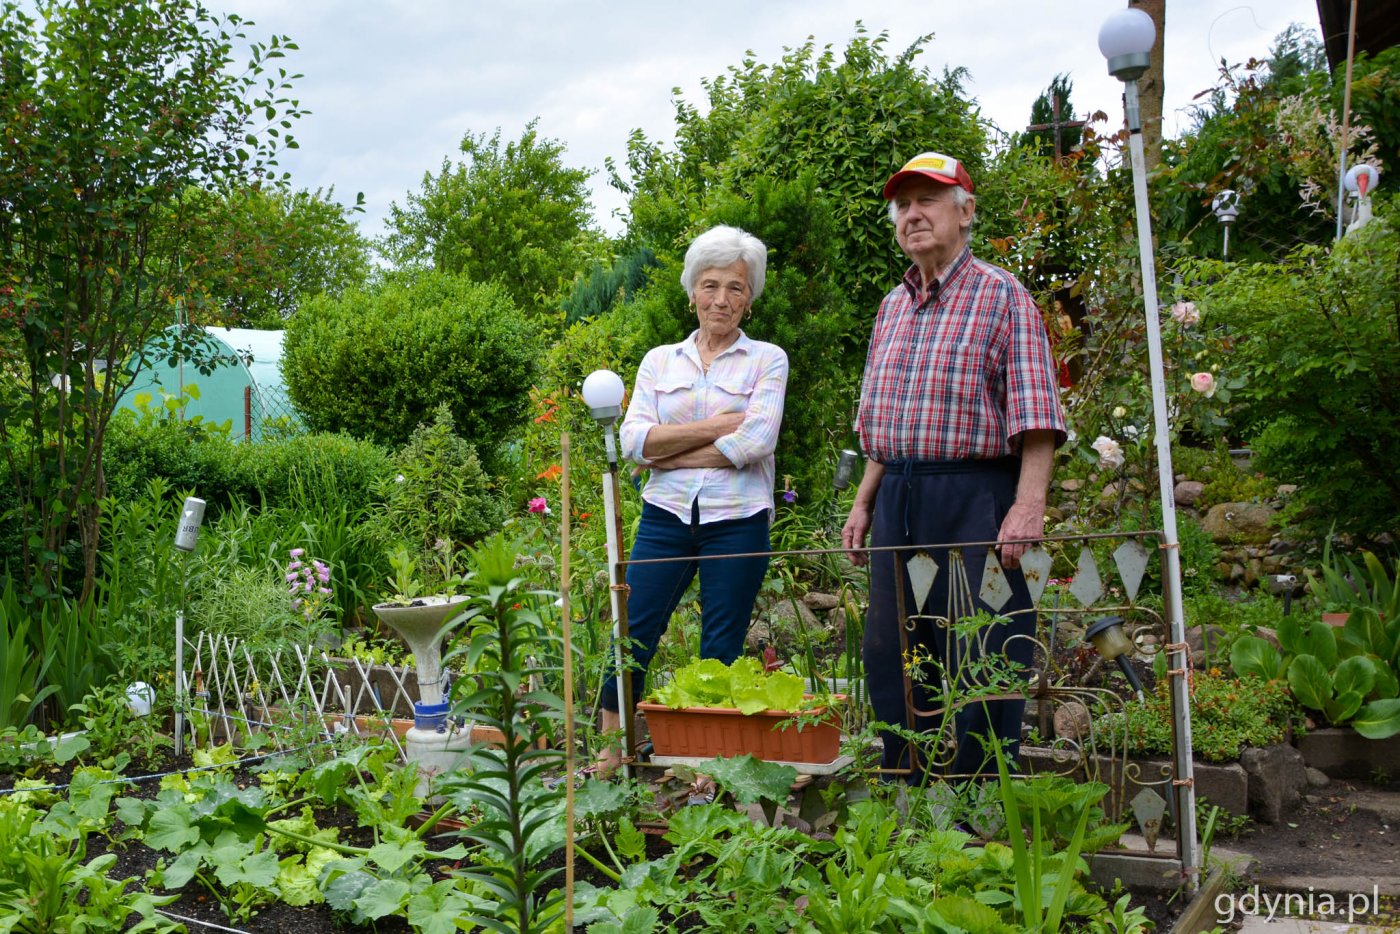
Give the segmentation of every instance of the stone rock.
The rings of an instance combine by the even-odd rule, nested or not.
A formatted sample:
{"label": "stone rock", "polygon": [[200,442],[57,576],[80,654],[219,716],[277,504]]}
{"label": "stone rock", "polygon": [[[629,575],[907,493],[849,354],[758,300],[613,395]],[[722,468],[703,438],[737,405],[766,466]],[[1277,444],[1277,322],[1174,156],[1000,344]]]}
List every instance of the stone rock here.
{"label": "stone rock", "polygon": [[1066,492],[1078,492],[1082,487],[1082,482],[1077,479],[1071,478],[1060,481],[1060,488]]}
{"label": "stone rock", "polygon": [[781,599],[774,602],[768,611],[768,616],[772,623],[774,628],[779,628],[780,621],[792,621],[800,619],[800,623],[809,630],[814,630],[821,626],[821,622],[813,612],[800,600],[795,602],[789,599]]}
{"label": "stone rock", "polygon": [[1298,487],[1294,484],[1279,484],[1276,489],[1276,495],[1282,498],[1290,496],[1297,491]]}
{"label": "stone rock", "polygon": [[1185,641],[1188,647],[1193,668],[1203,671],[1209,663],[1222,667],[1219,663],[1223,660],[1219,653],[1219,645],[1225,631],[1217,626],[1207,624],[1203,625],[1193,625],[1187,628],[1185,635]]}
{"label": "stone rock", "polygon": [[1281,647],[1276,633],[1273,629],[1265,627],[1261,627],[1255,630],[1254,635],[1262,639],[1277,649]]}
{"label": "stone rock", "polygon": [[1105,484],[1100,493],[1099,500],[1104,503],[1108,503],[1113,501],[1118,498],[1123,484],[1119,481],[1111,481]]}
{"label": "stone rock", "polygon": [[825,611],[833,609],[840,603],[835,595],[813,591],[803,595],[802,602],[810,609],[816,611]]}
{"label": "stone rock", "polygon": [[1250,558],[1245,567],[1245,571],[1243,582],[1246,587],[1252,588],[1258,586],[1263,573],[1262,568],[1262,561],[1258,558]]}
{"label": "stone rock", "polygon": [[1061,510],[1053,506],[1048,506],[1045,511],[1045,517],[1048,522],[1053,523],[1062,522],[1065,518],[1065,513]]}
{"label": "stone rock", "polygon": [[1278,510],[1270,506],[1256,503],[1222,503],[1214,506],[1208,511],[1202,523],[1203,530],[1218,544],[1254,543],[1267,544],[1272,538],[1272,522]]}
{"label": "stone rock", "polygon": [[828,614],[827,628],[834,634],[844,633],[846,626],[846,613],[845,609],[841,607],[837,607]]}
{"label": "stone rock", "polygon": [[1077,740],[1088,734],[1091,728],[1092,720],[1090,712],[1084,704],[1078,701],[1069,701],[1055,710],[1053,720],[1055,734],[1057,738]]}
{"label": "stone rock", "polygon": [[1330,784],[1330,779],[1325,773],[1318,769],[1308,766],[1305,770],[1306,781],[1309,787],[1317,789],[1323,788]]}
{"label": "stone rock", "polygon": [[1183,480],[1175,485],[1174,492],[1174,499],[1177,506],[1190,507],[1195,506],[1204,492],[1205,485],[1199,481]]}
{"label": "stone rock", "polygon": [[1250,811],[1266,823],[1273,824],[1280,822],[1301,803],[1301,794],[1307,784],[1303,755],[1295,748],[1288,745],[1277,745],[1263,748],[1248,748],[1242,752],[1240,762],[1249,777],[1248,792]]}
{"label": "stone rock", "polygon": [[1245,568],[1240,563],[1232,563],[1229,568],[1227,576],[1229,581],[1232,582],[1239,580],[1245,576]]}

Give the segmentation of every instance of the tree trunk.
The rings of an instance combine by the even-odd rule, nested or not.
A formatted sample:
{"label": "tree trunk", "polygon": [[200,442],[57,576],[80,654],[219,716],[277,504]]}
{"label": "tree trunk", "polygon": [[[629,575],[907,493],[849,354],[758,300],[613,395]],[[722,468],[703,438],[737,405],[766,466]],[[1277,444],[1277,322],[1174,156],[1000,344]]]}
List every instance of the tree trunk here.
{"label": "tree trunk", "polygon": [[1138,80],[1146,167],[1149,175],[1160,165],[1162,157],[1162,130],[1164,83],[1165,0],[1130,0],[1130,7],[1141,9],[1151,17],[1156,29],[1156,41],[1152,49],[1150,65],[1146,73]]}

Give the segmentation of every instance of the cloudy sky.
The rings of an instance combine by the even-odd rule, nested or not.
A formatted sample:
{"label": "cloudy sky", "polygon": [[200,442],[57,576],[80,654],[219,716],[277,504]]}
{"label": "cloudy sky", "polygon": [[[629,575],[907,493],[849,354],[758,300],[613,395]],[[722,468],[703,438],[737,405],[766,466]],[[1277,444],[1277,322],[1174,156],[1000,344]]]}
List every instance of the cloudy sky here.
{"label": "cloudy sky", "polygon": [[[299,100],[313,112],[294,129],[301,147],[280,160],[298,188],[335,187],[337,199],[348,203],[362,190],[367,204],[360,222],[367,235],[378,236],[390,204],[418,187],[425,171],[436,171],[467,134],[502,130],[503,139],[517,139],[527,121],[538,116],[540,133],[567,145],[566,162],[593,171],[594,212],[604,230],[618,232],[622,198],[607,186],[602,166],[609,155],[621,162],[629,132],[640,128],[650,139],[673,139],[673,87],[689,102],[703,103],[701,83],[751,55],[768,64],[808,38],[843,49],[861,20],[870,33],[889,32],[888,52],[898,53],[924,32],[935,34],[919,61],[936,74],[946,66],[968,69],[967,89],[987,120],[1008,131],[1025,125],[1031,103],[1057,72],[1070,74],[1076,111],[1104,110],[1119,120],[1121,84],[1108,76],[1095,42],[1102,19],[1125,5],[1123,0],[799,0],[706,0],[684,4],[650,0],[209,0],[212,6],[256,21],[250,35],[285,34],[300,46],[287,67],[305,76],[295,84]],[[1265,55],[1274,37],[1293,21],[1318,29],[1315,0],[1171,0],[1166,9],[1166,131],[1169,137],[1185,126],[1192,96],[1213,85],[1221,58],[1234,63]],[[910,140],[910,155],[922,147]]]}

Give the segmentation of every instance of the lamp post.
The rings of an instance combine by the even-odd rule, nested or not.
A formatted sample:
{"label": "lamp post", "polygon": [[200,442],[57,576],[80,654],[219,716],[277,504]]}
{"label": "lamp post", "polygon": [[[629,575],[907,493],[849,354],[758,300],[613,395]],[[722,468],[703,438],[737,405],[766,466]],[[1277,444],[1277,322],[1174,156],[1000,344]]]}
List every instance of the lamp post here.
{"label": "lamp post", "polygon": [[1179,856],[1189,892],[1199,888],[1199,860],[1195,815],[1194,775],[1187,679],[1190,663],[1186,652],[1179,548],[1174,499],[1174,487],[1153,251],[1137,80],[1147,70],[1156,36],[1152,18],[1140,9],[1124,9],[1110,16],[1100,28],[1098,43],[1111,75],[1123,81],[1135,204],[1148,349],[1163,531],[1165,562],[1163,587],[1170,632],[1172,670],[1170,674],[1174,716],[1175,777],[1172,790],[1177,796]]}
{"label": "lamp post", "polygon": [[621,415],[625,387],[621,377],[609,370],[596,370],[586,377],[582,386],[582,396],[592,415],[603,427],[608,469],[602,476],[606,525],[611,608],[614,621],[613,636],[618,686],[619,714],[623,731],[622,767],[624,776],[632,778],[631,764],[635,750],[632,681],[627,642],[629,637],[626,610],[626,601],[623,597],[624,583],[620,570],[622,555],[621,503],[618,476],[618,455],[613,426]]}
{"label": "lamp post", "polygon": [[1229,241],[1229,232],[1239,213],[1239,195],[1235,190],[1225,189],[1215,195],[1212,201],[1211,208],[1223,228],[1223,243],[1222,258],[1228,259]]}

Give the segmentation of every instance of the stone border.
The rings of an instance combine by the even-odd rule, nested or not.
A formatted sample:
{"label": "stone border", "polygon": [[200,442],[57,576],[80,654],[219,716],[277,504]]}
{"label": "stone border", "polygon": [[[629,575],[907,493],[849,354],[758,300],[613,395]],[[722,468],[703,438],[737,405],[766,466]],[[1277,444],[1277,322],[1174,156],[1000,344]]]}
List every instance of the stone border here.
{"label": "stone border", "polygon": [[1379,769],[1388,772],[1391,777],[1400,776],[1400,735],[1381,740],[1366,739],[1351,728],[1313,729],[1295,740],[1297,746],[1308,766],[1319,770],[1331,778],[1368,779]]}

